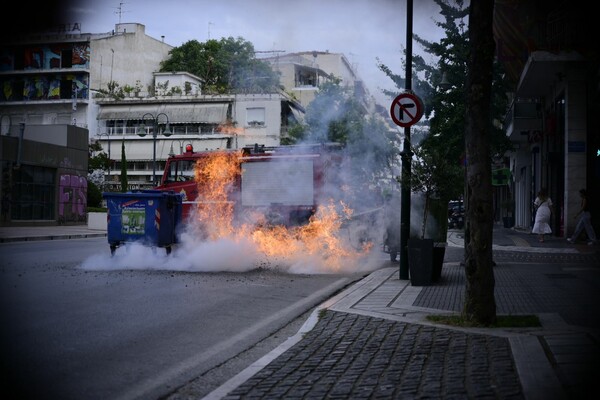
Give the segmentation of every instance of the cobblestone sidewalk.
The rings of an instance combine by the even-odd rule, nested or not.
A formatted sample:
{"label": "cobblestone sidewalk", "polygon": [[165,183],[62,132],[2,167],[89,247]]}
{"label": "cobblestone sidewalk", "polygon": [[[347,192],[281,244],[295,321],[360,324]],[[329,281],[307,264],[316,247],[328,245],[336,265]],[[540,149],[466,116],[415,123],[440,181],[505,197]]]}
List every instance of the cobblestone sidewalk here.
{"label": "cobblestone sidewalk", "polygon": [[467,398],[518,399],[524,398],[507,338],[463,332],[436,327],[392,321],[376,318],[327,310],[322,313],[316,325],[303,339],[229,394],[223,399],[323,399],[430,398],[463,399]]}

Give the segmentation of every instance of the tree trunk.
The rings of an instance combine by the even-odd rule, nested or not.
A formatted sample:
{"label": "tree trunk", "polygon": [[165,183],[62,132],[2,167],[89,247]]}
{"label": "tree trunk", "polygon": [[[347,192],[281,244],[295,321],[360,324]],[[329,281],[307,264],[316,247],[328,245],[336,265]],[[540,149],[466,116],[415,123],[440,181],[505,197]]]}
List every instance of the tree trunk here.
{"label": "tree trunk", "polygon": [[494,287],[495,283],[492,265],[493,204],[492,199],[490,144],[491,127],[490,110],[492,73],[493,69],[494,45],[492,28],[494,0],[477,0],[470,3],[469,30],[471,51],[469,57],[467,87],[467,108],[465,137],[467,164],[466,170],[467,180],[466,185],[467,207],[466,214],[467,228],[465,234],[465,268],[467,281],[464,314],[467,319],[485,325],[494,324],[496,317],[496,307],[494,295]]}

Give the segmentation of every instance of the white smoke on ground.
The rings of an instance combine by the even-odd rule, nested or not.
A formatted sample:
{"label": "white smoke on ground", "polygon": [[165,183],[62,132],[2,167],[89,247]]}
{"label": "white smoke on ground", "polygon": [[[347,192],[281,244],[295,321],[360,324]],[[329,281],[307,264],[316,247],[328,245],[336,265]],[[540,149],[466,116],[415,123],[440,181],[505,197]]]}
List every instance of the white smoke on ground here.
{"label": "white smoke on ground", "polygon": [[101,254],[96,254],[88,258],[79,267],[90,271],[111,270],[161,270],[191,272],[244,272],[262,268],[297,274],[318,274],[367,272],[376,269],[379,261],[370,254],[366,254],[362,257],[343,260],[343,271],[335,271],[327,267],[320,255],[292,254],[287,257],[269,257],[257,251],[256,245],[248,239],[235,239],[225,238],[212,241],[199,241],[197,237],[185,232],[180,235],[180,241],[172,246],[172,251],[168,255],[165,249],[141,242],[128,242],[117,248],[112,256],[107,246],[107,250]]}

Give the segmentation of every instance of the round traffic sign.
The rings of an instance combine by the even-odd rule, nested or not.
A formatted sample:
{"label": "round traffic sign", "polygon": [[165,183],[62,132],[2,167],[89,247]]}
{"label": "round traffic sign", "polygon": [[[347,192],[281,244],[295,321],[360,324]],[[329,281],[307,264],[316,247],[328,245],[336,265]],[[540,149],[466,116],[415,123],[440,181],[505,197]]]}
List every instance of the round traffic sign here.
{"label": "round traffic sign", "polygon": [[408,127],[418,122],[421,118],[423,114],[423,106],[421,100],[414,94],[406,92],[399,95],[392,102],[390,110],[390,114],[393,122],[402,127]]}

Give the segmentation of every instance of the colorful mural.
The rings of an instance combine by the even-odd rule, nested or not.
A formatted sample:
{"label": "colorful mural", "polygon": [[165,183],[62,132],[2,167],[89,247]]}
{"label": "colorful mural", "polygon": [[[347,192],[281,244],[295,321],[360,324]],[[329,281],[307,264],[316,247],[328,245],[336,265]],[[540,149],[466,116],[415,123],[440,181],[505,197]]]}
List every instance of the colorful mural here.
{"label": "colorful mural", "polygon": [[90,49],[88,43],[84,43],[80,44],[74,44],[73,47],[72,64],[73,68],[88,68],[89,63],[89,59]]}
{"label": "colorful mural", "polygon": [[62,47],[53,46],[44,48],[44,69],[55,69],[60,68],[61,62],[61,55]]}
{"label": "colorful mural", "polygon": [[59,199],[58,210],[58,218],[60,222],[75,221],[85,221],[87,209],[87,180],[85,177],[65,174],[60,176],[59,185],[59,191],[58,195]]}
{"label": "colorful mural", "polygon": [[6,49],[4,49],[0,51],[0,71],[10,71],[14,69],[13,64],[14,66],[14,54]]}
{"label": "colorful mural", "polygon": [[[3,49],[0,55],[0,71],[8,71],[15,70],[16,56],[22,53],[23,61],[22,59],[23,68],[28,70],[35,69],[49,69],[72,68],[82,69],[89,68],[90,52],[90,48],[89,43],[67,43],[60,45],[49,45],[23,48]],[[64,51],[71,51],[71,57],[69,65],[62,66],[62,57]]]}
{"label": "colorful mural", "polygon": [[32,69],[41,69],[43,65],[43,54],[44,52],[42,48],[28,48],[24,50],[24,55],[23,66],[25,70]]}
{"label": "colorful mural", "polygon": [[[0,84],[1,90],[0,97],[0,101],[38,100],[46,100],[61,99],[61,82],[70,81],[76,85],[77,89],[77,98],[84,99],[88,97],[88,75],[63,74],[59,75],[34,75],[28,76],[23,80],[19,80],[12,78],[8,78],[0,79]],[[71,87],[69,87],[69,98],[71,98]],[[22,94],[18,91],[22,84]]]}

